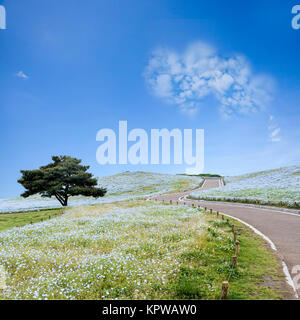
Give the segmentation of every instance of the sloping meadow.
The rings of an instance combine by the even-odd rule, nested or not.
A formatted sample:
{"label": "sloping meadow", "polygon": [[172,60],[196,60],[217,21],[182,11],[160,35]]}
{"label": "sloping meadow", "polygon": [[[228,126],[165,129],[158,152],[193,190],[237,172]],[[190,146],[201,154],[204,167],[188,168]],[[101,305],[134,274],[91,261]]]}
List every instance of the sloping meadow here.
{"label": "sloping meadow", "polygon": [[226,184],[224,187],[212,189],[205,191],[197,191],[192,193],[191,197],[196,199],[213,200],[226,200],[240,202],[265,204],[298,208],[300,207],[300,166],[292,166],[277,169],[253,173],[244,175],[224,178]]}
{"label": "sloping meadow", "polygon": [[202,231],[199,226],[204,224],[205,219],[201,215],[197,209],[185,207],[178,210],[177,206],[156,205],[145,202],[128,201],[119,203],[69,209],[63,216],[44,222],[26,226],[21,228],[14,228],[0,233],[0,263],[7,272],[6,283],[8,287],[0,292],[0,299],[66,299],[153,298],[159,298],[165,295],[164,287],[167,282],[174,278],[179,271],[181,263],[178,259],[180,254],[190,249],[201,235]]}
{"label": "sloping meadow", "polygon": [[[182,175],[163,174],[147,172],[124,172],[122,173],[110,176],[106,176],[98,179],[98,185],[107,189],[107,193],[104,197],[96,199],[91,197],[85,197],[81,196],[75,197],[71,197],[69,203],[70,206],[77,206],[90,204],[107,203],[135,198],[143,196],[147,196],[158,193],[162,193],[179,190],[183,188],[192,188],[197,187],[201,183],[202,179],[198,177],[190,177]],[[42,198],[39,196],[32,196],[25,199],[20,197],[8,199],[0,199],[0,212],[9,212],[30,210],[46,208],[53,208],[60,207],[60,205],[56,199]]]}
{"label": "sloping meadow", "polygon": [[[284,283],[281,267],[274,255],[261,238],[243,225],[235,221],[235,228],[241,245],[238,267],[232,270],[232,256],[235,252],[231,222],[223,220],[214,214],[193,207],[154,203],[149,201],[133,200],[122,202],[69,208],[63,215],[40,223],[13,228],[0,232],[0,277],[1,283],[5,282],[7,287],[0,291],[0,299],[68,299],[220,299],[221,283],[231,275],[229,299],[282,299],[284,292],[280,289]],[[273,279],[265,284],[266,277]]]}

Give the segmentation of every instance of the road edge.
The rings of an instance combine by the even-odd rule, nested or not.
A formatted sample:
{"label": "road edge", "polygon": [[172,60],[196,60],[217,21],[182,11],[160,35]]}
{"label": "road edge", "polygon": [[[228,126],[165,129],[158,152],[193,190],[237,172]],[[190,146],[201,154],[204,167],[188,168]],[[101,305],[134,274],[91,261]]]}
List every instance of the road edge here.
{"label": "road edge", "polygon": [[[277,253],[278,254],[279,252],[276,246],[271,239],[256,228],[250,224],[244,221],[239,218],[232,216],[226,213],[220,212],[219,213],[231,218],[245,225],[251,229],[253,231],[264,239],[270,245],[271,249]],[[293,289],[294,293],[296,299],[300,299],[293,281],[291,275],[285,262],[281,255],[280,254],[280,258],[282,263],[282,269],[286,279],[287,284]],[[186,199],[187,195],[182,197],[181,197],[177,200],[181,202],[185,200],[186,201],[196,201],[198,200]],[[205,208],[200,206],[200,208],[204,210]],[[288,214],[290,213],[285,213]]]}

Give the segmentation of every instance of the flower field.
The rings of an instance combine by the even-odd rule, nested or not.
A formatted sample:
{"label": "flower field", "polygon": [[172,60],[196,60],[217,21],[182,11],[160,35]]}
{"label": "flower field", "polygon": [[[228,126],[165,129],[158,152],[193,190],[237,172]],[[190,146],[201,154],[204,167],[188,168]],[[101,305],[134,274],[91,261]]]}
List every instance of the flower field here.
{"label": "flower field", "polygon": [[[170,299],[218,299],[220,294],[220,285],[230,272],[232,255],[235,249],[230,223],[215,220],[209,214],[192,207],[181,207],[169,205],[160,205],[147,201],[139,200],[89,206],[69,208],[64,215],[46,221],[0,232],[0,265],[6,273],[6,289],[0,291],[0,299]],[[282,297],[277,288],[278,284],[284,280],[280,272],[280,266],[271,252],[266,249],[262,239],[256,236],[249,230],[235,222],[236,230],[241,234],[239,238],[242,248],[239,260],[240,269],[233,271],[230,298],[247,299],[263,298],[270,299],[277,299]],[[276,287],[263,285],[265,274],[276,280]]]}
{"label": "flower field", "polygon": [[[107,188],[107,193],[104,197],[96,199],[89,197],[80,196],[71,198],[69,202],[70,206],[76,206],[88,204],[110,203],[116,201],[121,201],[142,196],[146,196],[157,193],[163,193],[178,190],[184,188],[192,188],[198,186],[202,180],[201,178],[167,174],[163,174],[147,172],[125,172],[116,175],[103,177],[98,179],[99,186]],[[42,198],[38,196],[32,196],[25,199],[20,197],[8,199],[0,199],[0,212],[9,212],[31,210],[45,208],[55,208],[60,206],[56,199]]]}
{"label": "flower field", "polygon": [[[196,208],[155,203],[136,198],[156,193],[169,192],[196,187],[203,180],[197,177],[189,177],[141,172],[125,173],[99,179],[99,185],[108,188],[108,195],[98,200],[83,197],[74,199],[70,206],[59,213],[55,210],[32,212],[22,220],[22,214],[5,214],[4,227],[8,225],[10,217],[19,221],[0,232],[0,270],[5,270],[7,287],[0,291],[0,299],[130,299],[218,299],[220,294],[220,283],[227,278],[231,268],[231,261],[235,248],[230,224]],[[264,241],[235,220],[235,226],[242,249],[239,258],[239,268],[232,273],[232,281],[229,299],[282,299],[278,284],[284,282],[281,268],[272,252],[266,249]],[[12,200],[0,202],[1,211],[8,206],[15,210],[27,204],[29,209],[33,209],[41,205],[58,206],[54,200],[45,200],[38,197],[33,197],[24,200],[18,199],[17,204]],[[273,172],[268,182],[275,185],[276,178],[282,182],[282,175],[286,176],[286,184],[291,188],[299,178],[298,171],[284,168]],[[231,184],[242,183],[247,179],[256,179],[267,181],[260,176],[269,176],[270,172],[244,177],[227,178],[227,189]],[[275,285],[265,285],[264,281],[266,274],[274,279]]]}
{"label": "flower field", "polygon": [[191,208],[185,208],[179,211],[177,207],[148,205],[145,201],[141,206],[135,202],[107,205],[95,207],[79,207],[68,211],[64,216],[41,223],[26,226],[22,228],[14,228],[0,233],[0,265],[4,266],[8,273],[7,283],[8,287],[0,297],[7,299],[64,299],[97,298],[101,299],[116,298],[154,298],[160,295],[160,290],[169,279],[175,276],[179,271],[180,263],[177,259],[179,254],[189,249],[196,237],[200,236],[201,230],[195,227],[204,221],[198,212]]}
{"label": "flower field", "polygon": [[284,206],[296,208],[300,207],[300,166],[293,166],[276,169],[238,176],[226,177],[225,180],[226,185],[224,187],[212,189],[205,191],[199,191],[191,193],[191,197],[196,199],[217,200],[227,200],[239,202],[244,202]]}

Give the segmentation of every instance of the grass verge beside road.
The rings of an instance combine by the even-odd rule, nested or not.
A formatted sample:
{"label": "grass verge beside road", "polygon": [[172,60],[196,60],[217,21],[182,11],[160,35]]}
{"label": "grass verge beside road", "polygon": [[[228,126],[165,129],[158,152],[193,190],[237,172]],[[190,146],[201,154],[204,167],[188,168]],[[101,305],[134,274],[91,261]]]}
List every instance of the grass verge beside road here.
{"label": "grass verge beside road", "polygon": [[232,257],[235,252],[235,248],[231,226],[233,223],[237,232],[240,245],[240,251],[238,255],[238,266],[233,271],[229,284],[229,294],[228,299],[282,299],[286,297],[291,298],[291,292],[285,282],[283,273],[279,261],[264,240],[247,227],[233,219],[229,219],[229,224],[226,220],[218,219],[213,214],[205,213],[208,225],[206,227],[201,239],[192,250],[187,251],[181,255],[182,267],[174,287],[177,293],[177,297],[182,299],[218,299],[220,296],[222,282],[228,279],[232,265]]}

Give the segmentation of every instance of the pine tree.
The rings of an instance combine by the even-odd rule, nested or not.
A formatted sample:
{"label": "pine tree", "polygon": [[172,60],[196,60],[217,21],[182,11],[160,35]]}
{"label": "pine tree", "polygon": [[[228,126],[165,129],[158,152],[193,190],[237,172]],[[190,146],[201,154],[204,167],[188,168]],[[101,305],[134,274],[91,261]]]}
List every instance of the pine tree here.
{"label": "pine tree", "polygon": [[53,196],[60,202],[62,206],[68,206],[68,197],[73,196],[81,195],[88,196],[92,196],[96,198],[104,196],[106,192],[106,188],[97,187],[97,179],[92,177],[92,174],[87,172],[90,167],[81,165],[81,160],[67,156],[52,156],[53,161],[47,165],[35,170],[21,170],[22,176],[18,181],[26,190],[21,196],[25,198],[35,194],[39,194],[43,197],[47,197],[51,198]]}

